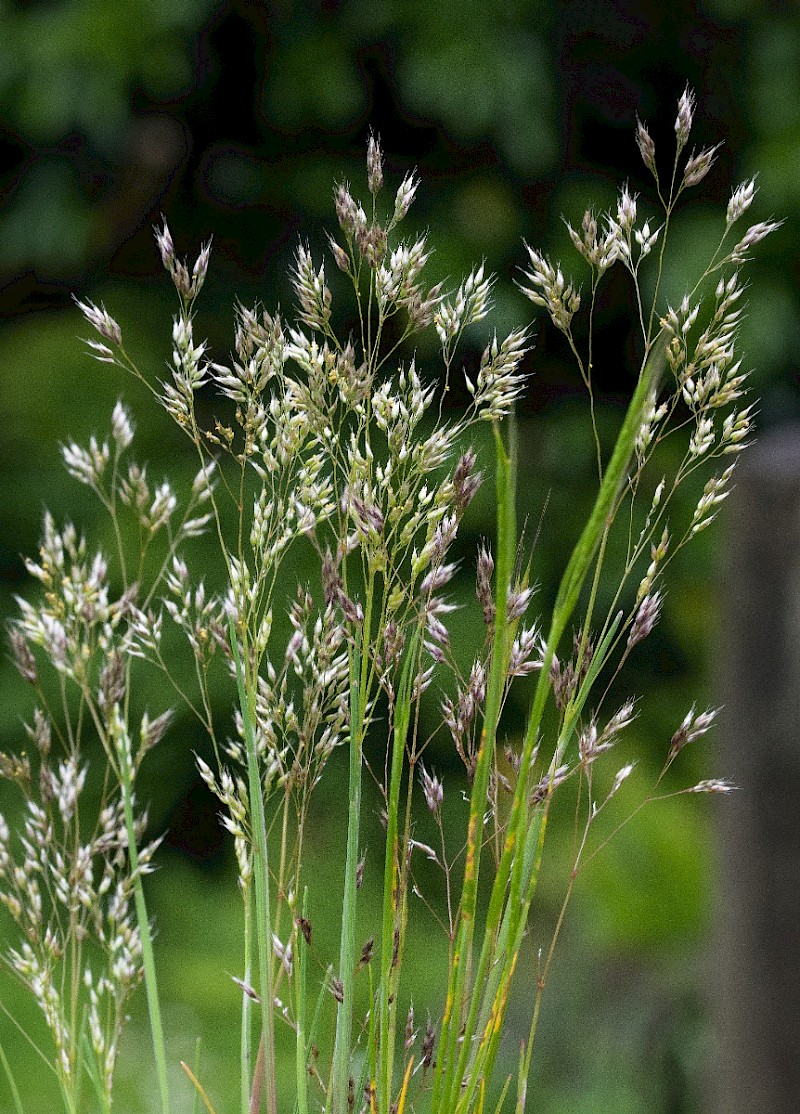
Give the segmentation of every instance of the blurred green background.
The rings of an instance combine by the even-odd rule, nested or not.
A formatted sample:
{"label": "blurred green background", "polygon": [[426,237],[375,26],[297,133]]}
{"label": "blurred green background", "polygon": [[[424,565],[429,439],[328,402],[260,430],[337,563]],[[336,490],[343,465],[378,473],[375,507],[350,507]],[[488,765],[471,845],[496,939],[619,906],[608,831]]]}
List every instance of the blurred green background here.
{"label": "blurred green background", "polygon": [[[677,292],[706,256],[732,185],[758,173],[754,219],[785,216],[788,225],[758,249],[742,342],[755,373],[762,427],[798,416],[799,332],[794,226],[800,211],[800,20],[796,5],[754,0],[661,3],[626,0],[436,4],[433,0],[330,0],[305,3],[192,0],[0,0],[0,444],[0,615],[14,615],[13,595],[30,591],[20,555],[35,551],[44,505],[98,537],[104,532],[90,498],[61,469],[58,444],[105,431],[113,402],[121,395],[134,406],[140,451],[154,474],[190,468],[167,425],[129,381],[89,360],[79,339],[86,331],[70,295],[105,301],[143,365],[158,370],[169,355],[170,290],[152,242],[151,225],[166,213],[181,255],[214,233],[214,251],[197,327],[221,360],[232,346],[232,300],[290,303],[287,271],[300,233],[319,251],[332,221],[332,184],[347,179],[364,194],[363,155],[370,128],[382,136],[390,185],[417,166],[423,181],[408,225],[432,233],[434,274],[457,278],[481,257],[497,273],[497,330],[530,320],[531,307],[512,286],[527,241],[573,265],[561,213],[576,223],[587,206],[609,206],[622,180],[647,197],[648,183],[632,136],[636,113],[649,124],[661,162],[672,144],[675,104],[687,81],[698,92],[694,147],[723,143],[716,166],[676,222],[669,288]],[[692,1114],[702,1110],[715,1051],[702,974],[707,951],[714,854],[708,802],[681,797],[645,814],[588,871],[578,891],[545,1004],[535,1076],[540,1114]],[[216,822],[216,807],[194,773],[188,724],[149,761],[153,828],[170,830],[152,895],[175,1059],[192,1057],[195,1036],[204,1038],[204,1071],[223,1112],[235,1090],[238,994],[229,976],[239,971],[238,904],[230,851]],[[521,513],[542,524],[534,565],[546,602],[592,493],[594,464],[585,400],[561,337],[540,320],[529,394],[522,406]],[[629,672],[629,691],[644,698],[632,751],[645,779],[660,768],[670,735],[693,699],[709,699],[719,601],[714,584],[721,533],[700,536],[673,578],[663,622]],[[622,272],[604,285],[596,373],[602,423],[613,423],[630,385],[637,354],[629,287]],[[121,1064],[121,1110],[144,1111],[151,1085],[141,994]],[[0,748],[20,746],[27,695],[9,662],[0,662]],[[335,777],[321,797],[315,853],[336,878],[341,846]],[[545,943],[564,877],[568,841],[556,845],[532,944]],[[466,525],[464,592],[477,538],[492,534],[492,501],[486,490]],[[682,756],[681,781],[721,772],[700,747]],[[35,1074],[35,1060],[2,1024],[4,1047]],[[0,999],[27,1018],[8,978],[0,974]],[[443,751],[435,757],[447,780],[457,785],[456,763]],[[430,926],[421,914],[417,929],[429,955]],[[411,974],[423,996],[428,970]],[[0,1112],[12,1109],[0,1078]],[[320,912],[320,935],[337,931]],[[486,339],[476,331],[472,359]]]}

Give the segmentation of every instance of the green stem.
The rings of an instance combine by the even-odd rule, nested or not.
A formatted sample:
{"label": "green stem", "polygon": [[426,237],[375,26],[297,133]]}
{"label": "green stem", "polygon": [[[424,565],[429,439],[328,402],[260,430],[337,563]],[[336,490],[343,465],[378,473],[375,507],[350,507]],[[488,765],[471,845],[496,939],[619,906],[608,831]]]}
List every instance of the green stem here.
{"label": "green stem", "polygon": [[16,1114],[24,1114],[24,1111],[18,1089],[8,1060],[1,1043],[0,1046],[0,1063],[2,1066],[10,1087],[15,1108]]}
{"label": "green stem", "polygon": [[[527,825],[527,801],[529,765],[538,736],[546,702],[550,689],[550,665],[560,640],[577,604],[580,594],[628,473],[629,466],[651,393],[656,390],[666,365],[667,335],[661,332],[649,350],[590,516],[574,549],[562,578],[554,607],[543,666],[540,672],[531,713],[527,726],[521,759],[521,773],[515,794],[510,824],[517,837],[524,836]],[[495,885],[505,889],[513,859],[513,852],[501,862]]]}
{"label": "green stem", "polygon": [[166,1052],[154,958],[151,932],[141,878],[136,840],[133,806],[133,791],[127,730],[123,730],[119,742],[119,765],[130,865],[134,880],[134,895],[138,926],[140,931],[145,984],[154,1054],[160,1095],[162,1114],[169,1114],[170,1108]]}
{"label": "green stem", "polygon": [[367,591],[363,633],[350,650],[350,716],[348,814],[348,825],[340,948],[339,976],[342,990],[342,998],[337,1011],[332,1072],[332,1114],[347,1114],[353,1011],[354,976],[356,959],[356,907],[362,777],[362,760],[366,693],[362,691],[368,665],[368,646],[370,634],[372,587],[371,582]]}
{"label": "green stem", "polygon": [[255,884],[257,946],[262,1019],[261,1036],[266,1082],[266,1100],[268,1114],[277,1114],[274,1047],[273,954],[270,909],[270,885],[265,813],[255,736],[255,682],[246,680],[244,663],[247,659],[247,644],[243,646],[244,656],[240,653],[234,620],[232,616],[229,621],[230,641],[234,658],[240,707],[242,715],[247,757],[248,791],[254,846],[254,860],[253,865]]}
{"label": "green stem", "polygon": [[[463,1064],[477,1014],[479,995],[468,996],[469,971],[471,967],[481,850],[483,843],[483,821],[507,667],[508,633],[506,620],[508,592],[511,580],[516,540],[516,524],[514,503],[515,481],[515,441],[513,425],[510,453],[506,453],[499,430],[494,427],[497,458],[498,540],[494,639],[482,734],[471,794],[467,846],[458,933],[451,963],[445,1011],[433,1090],[432,1107],[436,1112],[454,1109],[459,1098],[461,1073],[456,1069]],[[470,1005],[462,1040],[461,1026],[465,1002],[469,999]]]}
{"label": "green stem", "polygon": [[[522,749],[520,772],[509,819],[507,839],[492,889],[484,932],[484,941],[476,984],[487,969],[506,908],[527,910],[522,894],[531,894],[531,882],[535,883],[535,877],[526,882],[524,849],[530,825],[529,786],[530,767],[550,689],[550,664],[565,629],[573,613],[627,476],[637,437],[651,393],[657,388],[666,363],[667,336],[661,333],[650,347],[591,513],[564,572],[553,611],[547,646]],[[458,1021],[451,1015],[456,1002],[451,990],[459,992],[463,986],[463,975],[457,976],[454,984],[452,972],[442,1033],[442,1042],[434,1087],[433,1110],[453,1110],[459,1099],[459,1079],[453,1058],[459,1034]],[[472,1038],[469,1021],[473,1021],[478,1007],[472,1006],[463,1042],[466,1048]],[[463,921],[454,959],[454,967],[459,965]],[[489,696],[487,691],[487,721],[489,716]],[[500,578],[500,566],[498,561],[498,586]]]}
{"label": "green stem", "polygon": [[399,837],[399,804],[405,753],[412,709],[412,689],[418,658],[419,635],[416,630],[406,651],[394,715],[392,762],[387,807],[387,825],[384,878],[380,998],[380,1076],[378,1109],[383,1112],[390,1111],[396,1032],[396,987],[399,958],[395,953],[399,949],[395,942],[401,931],[401,885],[400,880],[402,853]]}
{"label": "green stem", "polygon": [[[295,935],[298,967],[298,977],[296,991],[296,1060],[297,1102],[298,1114],[308,1114],[308,1086],[306,1020],[307,968],[307,955],[308,947],[303,931],[297,931]],[[306,886],[304,890],[301,909],[304,922],[308,919],[308,891]]]}
{"label": "green stem", "polygon": [[476,1035],[459,1068],[459,1078],[464,1081],[464,1087],[458,1098],[458,1111],[467,1111],[474,1096],[476,1084],[483,1078],[490,1079],[502,1032],[502,1024],[509,992],[523,941],[528,914],[538,882],[544,847],[550,800],[549,796],[540,815],[530,826],[522,854],[524,865],[525,899],[518,907],[506,903],[497,939],[486,933],[478,972],[475,979],[476,1001],[482,1005],[477,1021],[468,1022],[468,1031]]}
{"label": "green stem", "polygon": [[[241,1046],[240,1055],[240,1096],[241,1114],[249,1114],[250,1081],[251,1075],[251,1019],[252,1007],[250,995],[243,991],[242,1000]],[[252,896],[249,884],[243,890],[244,912],[244,982],[249,987],[252,976],[251,967],[252,939]]]}

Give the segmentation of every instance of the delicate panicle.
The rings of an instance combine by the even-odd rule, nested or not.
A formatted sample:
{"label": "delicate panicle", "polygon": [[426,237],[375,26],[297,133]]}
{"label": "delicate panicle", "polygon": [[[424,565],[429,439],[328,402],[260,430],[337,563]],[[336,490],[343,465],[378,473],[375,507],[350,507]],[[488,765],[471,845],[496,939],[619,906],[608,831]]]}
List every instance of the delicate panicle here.
{"label": "delicate panicle", "polygon": [[[106,317],[105,310],[99,310],[90,303],[86,304],[77,302],[89,321],[103,336],[107,336],[116,349],[121,343],[121,337],[116,340],[119,328],[114,320]],[[99,362],[113,364],[117,363],[117,355],[108,344],[92,339],[87,338],[85,342],[92,356]]]}
{"label": "delicate panicle", "polygon": [[[32,736],[37,739],[41,762],[38,788],[29,782],[22,786],[27,805],[14,838],[0,816],[0,902],[11,917],[2,949],[3,960],[31,993],[42,1014],[55,1050],[55,1072],[62,1086],[70,1093],[76,1069],[75,1050],[87,1036],[99,1070],[96,1082],[106,1107],[110,1109],[117,1055],[130,997],[143,975],[142,942],[134,911],[135,876],[130,873],[126,854],[127,838],[122,802],[115,796],[101,807],[95,824],[82,819],[87,770],[74,752],[58,762],[50,761],[50,724],[38,710]],[[139,855],[139,875],[147,872],[156,845],[142,846]],[[142,817],[133,818],[138,838],[142,831]],[[10,776],[0,759],[0,775]]]}
{"label": "delicate panicle", "polygon": [[133,440],[134,434],[134,426],[128,411],[120,400],[114,406],[111,420],[113,437],[118,451],[122,451],[129,447]]}
{"label": "delicate panicle", "polygon": [[378,194],[383,184],[383,157],[379,141],[374,135],[370,135],[367,151],[367,164],[368,186],[370,192],[374,197]]}
{"label": "delicate panicle", "polygon": [[539,670],[543,667],[545,650],[540,629],[535,625],[531,627],[522,627],[514,639],[510,651],[507,671],[509,677],[525,676]]}
{"label": "delicate panicle", "polygon": [[623,234],[628,235],[631,231],[636,222],[637,216],[637,197],[629,192],[627,184],[621,189],[617,207],[616,222]]}
{"label": "delicate panicle", "polygon": [[350,274],[350,258],[347,253],[340,245],[330,233],[327,236],[329,246],[337,266],[340,270],[346,274]]}
{"label": "delicate panicle", "polygon": [[678,153],[684,148],[688,140],[692,128],[695,106],[695,93],[687,86],[679,100],[677,114],[674,127],[677,141]]}
{"label": "delicate panicle", "polygon": [[426,769],[424,765],[420,765],[420,778],[427,807],[433,813],[439,813],[444,795],[442,783],[435,775],[429,773]]}
{"label": "delicate panicle", "polygon": [[727,794],[735,791],[737,787],[732,782],[722,779],[706,779],[689,788],[686,792],[691,793],[720,794]]}
{"label": "delicate panicle", "polygon": [[293,274],[295,293],[301,310],[300,319],[312,328],[325,332],[331,317],[331,293],[325,281],[324,263],[320,265],[319,270],[315,271],[308,246],[301,243],[297,248],[295,267]]}
{"label": "delicate panicle", "polygon": [[475,409],[484,419],[495,420],[507,415],[524,389],[525,375],[518,368],[527,350],[528,331],[521,329],[510,333],[499,345],[496,335],[483,352],[475,385],[465,376],[468,391],[473,397]]}
{"label": "delicate panicle", "polygon": [[192,318],[184,313],[173,318],[172,383],[163,383],[162,403],[167,411],[181,427],[190,432],[193,426],[194,394],[208,382],[209,366],[205,360],[206,342],[194,343]]}
{"label": "delicate panicle", "polygon": [[453,500],[458,516],[462,515],[471,503],[482,482],[482,474],[476,470],[477,458],[475,452],[469,447],[459,459],[452,476]]}
{"label": "delicate panicle", "polygon": [[530,804],[536,805],[549,799],[557,788],[568,780],[573,771],[572,767],[568,764],[564,763],[553,768],[541,778],[539,782],[534,786]]}
{"label": "delicate panicle", "polygon": [[509,586],[507,597],[506,614],[508,622],[514,622],[524,615],[534,594],[534,589],[530,587],[523,587],[519,585]]}
{"label": "delicate panicle", "polygon": [[750,226],[744,236],[737,244],[731,253],[731,261],[739,266],[749,258],[749,252],[755,245],[782,226],[783,221],[763,221]]}
{"label": "delicate panicle", "polygon": [[7,631],[14,662],[21,677],[30,684],[34,685],[38,683],[38,671],[35,657],[30,648],[27,638],[18,625],[11,623]]}
{"label": "delicate panicle", "polygon": [[661,232],[661,228],[651,229],[649,222],[645,222],[641,229],[634,229],[634,238],[640,249],[640,259],[649,254],[655,245]]}
{"label": "delicate panicle", "polygon": [[645,125],[637,117],[636,136],[636,140],[643,162],[653,175],[657,178],[657,173],[655,159],[655,146],[651,137]]}
{"label": "delicate panicle", "polygon": [[719,709],[710,709],[701,713],[697,713],[693,705],[671,740],[668,759],[671,763],[685,746],[703,735],[710,729],[717,717]]}
{"label": "delicate panicle", "polygon": [[662,607],[663,597],[661,591],[655,591],[644,596],[639,604],[629,631],[627,644],[630,649],[648,637],[658,620]]}
{"label": "delicate panicle", "polygon": [[[696,533],[710,525],[716,516],[720,505],[727,497],[729,490],[728,486],[735,467],[735,461],[723,473],[710,477],[705,485],[692,517],[691,529],[692,533]],[[739,439],[738,430],[729,432],[723,427],[722,441],[732,445]],[[746,429],[742,431],[741,437],[746,436]],[[736,416],[734,411],[730,417]],[[723,451],[729,448],[727,444]]]}
{"label": "delicate panicle", "polygon": [[539,252],[528,246],[527,249],[531,266],[530,270],[523,273],[531,286],[521,286],[522,291],[533,303],[546,309],[556,327],[565,333],[569,332],[572,319],[580,306],[580,295],[570,282],[566,282],[560,267],[555,267]]}
{"label": "delicate panicle", "polygon": [[610,800],[618,791],[634,770],[635,766],[631,763],[624,766],[618,771],[606,800]]}
{"label": "delicate panicle", "polygon": [[393,219],[393,223],[397,223],[406,216],[413,201],[419,185],[419,179],[415,172],[411,172],[405,176],[397,191],[395,199]]}
{"label": "delicate panicle", "polygon": [[682,183],[683,187],[688,188],[698,184],[705,178],[716,160],[716,153],[720,145],[701,150],[697,155],[693,154],[688,160],[684,169]]}
{"label": "delicate panicle", "polygon": [[195,298],[202,288],[207,274],[210,259],[211,249],[211,240],[209,239],[201,248],[192,270],[192,281],[190,287],[189,295],[191,299]]}
{"label": "delicate panicle", "polygon": [[390,310],[395,304],[405,306],[410,312],[415,308],[422,306],[423,295],[417,280],[430,255],[426,248],[426,240],[422,238],[411,244],[401,244],[391,252],[388,262],[379,267],[376,276],[376,291],[379,304]]}
{"label": "delicate panicle", "polygon": [[364,210],[353,198],[348,183],[343,183],[336,187],[334,195],[336,211],[340,226],[350,240],[354,238],[358,233],[366,228],[367,220]]}
{"label": "delicate panicle", "polygon": [[728,204],[726,215],[726,224],[728,228],[740,218],[752,203],[756,192],[755,178],[751,178],[734,189]]}
{"label": "delicate panicle", "polygon": [[597,220],[592,211],[588,210],[584,214],[580,234],[566,221],[566,225],[571,239],[576,248],[598,275],[602,275],[615,261],[619,255],[619,246],[615,231],[610,227],[603,233],[599,232]]}
{"label": "delicate panicle", "polygon": [[363,259],[372,270],[377,269],[384,260],[388,247],[388,237],[386,229],[376,222],[369,225],[359,225],[356,231],[356,244]]}
{"label": "delicate panicle", "polygon": [[120,327],[103,306],[98,306],[90,301],[83,302],[75,298],[74,300],[88,322],[98,332],[100,336],[109,341],[116,347],[122,346],[122,337]]}
{"label": "delicate panicle", "polygon": [[84,449],[72,442],[62,448],[62,455],[68,472],[74,479],[96,489],[101,486],[103,477],[110,460],[110,451],[108,443],[104,442],[100,446],[93,435],[90,440],[88,449]]}
{"label": "delicate panicle", "polygon": [[492,586],[492,578],[494,570],[494,560],[486,546],[482,545],[478,553],[476,584],[477,597],[483,611],[484,621],[487,627],[491,628],[494,622],[495,612],[494,596]]}
{"label": "delicate panicle", "polygon": [[154,226],[153,232],[163,265],[166,270],[170,272],[174,264],[175,255],[173,239],[165,218],[162,215],[162,227]]}
{"label": "delicate panicle", "polygon": [[[606,213],[606,231],[602,247],[602,258],[606,267],[619,258],[635,277],[641,262],[652,250],[658,240],[662,227],[651,228],[650,221],[645,221],[641,228],[636,227],[638,212],[637,196],[631,193],[626,183],[620,191],[615,213]],[[638,253],[634,251],[633,243],[638,245]]]}
{"label": "delicate panicle", "polygon": [[165,218],[162,216],[162,227],[155,226],[153,231],[163,264],[170,276],[182,302],[187,305],[194,301],[204,285],[210,259],[211,239],[203,245],[190,273],[187,262],[179,259],[175,253],[173,240]]}
{"label": "delicate panicle", "polygon": [[434,322],[443,350],[447,353],[464,328],[484,318],[490,309],[490,293],[495,280],[494,276],[485,274],[485,268],[483,264],[473,270],[459,288],[453,298],[441,302],[434,316]]}

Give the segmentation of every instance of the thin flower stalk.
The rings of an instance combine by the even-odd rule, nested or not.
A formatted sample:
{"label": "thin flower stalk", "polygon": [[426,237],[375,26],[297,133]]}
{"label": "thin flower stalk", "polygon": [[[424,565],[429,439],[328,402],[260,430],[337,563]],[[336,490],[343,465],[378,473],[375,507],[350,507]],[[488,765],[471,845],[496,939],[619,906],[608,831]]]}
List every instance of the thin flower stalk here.
{"label": "thin flower stalk", "polygon": [[[332,1109],[336,1114],[347,1114],[353,1018],[354,971],[357,953],[356,923],[357,877],[360,848],[359,843],[364,733],[364,716],[362,708],[367,660],[366,651],[357,642],[350,658],[351,696],[349,753],[348,820],[343,906],[339,966],[341,985],[341,999],[338,1003],[331,1081],[331,1095]],[[368,608],[365,624],[370,617]]]}
{"label": "thin flower stalk", "polygon": [[400,904],[407,897],[400,885],[401,864],[405,857],[400,841],[399,820],[401,785],[405,764],[406,751],[413,712],[412,685],[418,669],[418,637],[414,636],[408,647],[393,714],[392,762],[387,805],[387,822],[381,950],[380,1017],[380,1037],[378,1043],[380,1068],[378,1081],[372,1078],[378,1094],[379,1109],[387,1109],[391,1106],[396,1038],[398,989],[401,965],[400,939],[403,916]]}
{"label": "thin flower stalk", "polygon": [[128,852],[135,890],[135,901],[137,920],[141,937],[142,959],[153,1048],[162,1114],[171,1114],[166,1047],[151,931],[142,884],[133,807],[132,774],[129,757],[129,743],[121,724],[117,740],[119,758],[120,784],[122,789]]}
{"label": "thin flower stalk", "polygon": [[[460,1081],[457,1077],[459,1033],[468,1001],[481,849],[483,844],[482,821],[494,751],[508,651],[506,609],[516,544],[516,530],[514,508],[514,447],[508,455],[495,429],[497,463],[498,549],[493,651],[482,734],[470,803],[459,929],[454,945],[450,965],[450,973],[432,1096],[433,1109],[451,1109],[456,1091],[460,1093]],[[473,1015],[478,996],[472,996]]]}
{"label": "thin flower stalk", "polygon": [[[268,1114],[276,1114],[277,1102],[275,1060],[273,982],[273,953],[272,944],[269,859],[266,826],[255,736],[255,701],[254,688],[245,678],[244,658],[238,647],[237,632],[232,617],[228,626],[236,669],[236,678],[247,751],[247,767],[249,796],[254,828],[254,867],[257,937],[256,943],[261,993],[261,1034],[258,1059],[263,1063],[263,1078],[266,1083],[266,1102]],[[259,1114],[261,1103],[258,1097],[261,1080],[255,1072],[249,1114]],[[247,643],[243,647],[247,655]]]}

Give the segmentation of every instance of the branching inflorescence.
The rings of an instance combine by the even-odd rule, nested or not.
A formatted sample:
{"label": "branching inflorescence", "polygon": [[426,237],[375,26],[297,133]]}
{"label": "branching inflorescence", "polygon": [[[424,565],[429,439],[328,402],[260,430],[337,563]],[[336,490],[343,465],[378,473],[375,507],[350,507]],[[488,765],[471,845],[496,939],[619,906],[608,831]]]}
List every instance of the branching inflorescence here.
{"label": "branching inflorescence", "polygon": [[[125,347],[120,327],[102,305],[77,303],[99,337],[88,342],[94,356],[139,378],[188,438],[198,459],[195,480],[183,496],[132,457],[133,423],[122,403],[113,410],[110,439],[62,449],[67,471],[96,494],[112,521],[117,552],[92,555],[74,527],[46,519],[40,557],[28,566],[43,592],[10,627],[14,659],[38,697],[30,729],[35,758],[3,756],[0,771],[25,797],[23,827],[14,834],[0,817],[0,898],[14,924],[3,962],[32,992],[49,1027],[65,1110],[78,1112],[87,1076],[100,1109],[110,1111],[116,1053],[128,995],[145,976],[162,1113],[174,1111],[143,887],[156,845],[141,846],[145,825],[135,794],[141,762],[169,727],[169,712],[133,719],[140,670],[160,670],[209,736],[216,766],[197,760],[234,842],[243,910],[240,1114],[292,1110],[461,1113],[501,1108],[513,1085],[497,1064],[511,984],[530,977],[521,958],[553,801],[564,783],[579,784],[576,853],[560,918],[535,980],[530,1030],[516,1070],[516,1110],[522,1112],[542,995],[566,905],[584,862],[599,850],[593,827],[634,769],[629,760],[602,771],[636,713],[634,699],[605,708],[621,668],[659,621],[668,563],[717,514],[753,420],[736,343],[743,289],[740,271],[753,246],[778,225],[756,223],[737,239],[734,230],[756,195],[752,180],[733,191],[717,251],[679,306],[661,305],[661,278],[670,223],[679,198],[709,173],[715,148],[684,158],[695,102],[688,89],[678,104],[675,160],[667,182],[659,176],[653,140],[640,122],[636,142],[655,183],[662,216],[645,218],[627,185],[612,213],[588,213],[568,235],[590,270],[588,299],[558,266],[530,247],[522,289],[565,336],[591,398],[599,483],[596,502],[566,567],[551,615],[527,620],[534,591],[516,531],[514,435],[500,430],[526,383],[527,328],[490,339],[466,388],[472,401],[460,418],[444,417],[443,403],[464,331],[490,314],[493,280],[480,265],[452,290],[424,281],[428,240],[400,233],[419,183],[409,174],[384,211],[382,154],[374,137],[367,148],[367,208],[341,183],[334,197],[340,232],[328,240],[333,262],[353,289],[352,332],[320,263],[301,242],[292,273],[297,319],[239,305],[231,360],[216,363],[195,335],[195,308],[209,265],[210,243],[191,267],[178,257],[166,222],[155,231],[158,248],[178,296],[168,374],[161,380],[143,373]],[[612,453],[604,455],[594,421],[592,325],[601,280],[613,265],[630,272],[643,353],[636,387]],[[311,795],[338,747],[348,752],[347,843],[339,952],[310,969],[314,902],[333,900],[304,854]],[[469,430],[491,422],[496,449],[497,539],[477,553],[476,593],[486,631],[464,676],[449,641],[454,542],[482,478]],[[443,927],[450,953],[439,1018],[418,1026],[412,1006],[400,1016],[410,896],[419,893]],[[356,915],[365,868],[361,856],[362,773],[367,768],[378,783],[385,833],[382,916],[366,944],[356,938]],[[460,835],[444,815],[444,781],[422,760],[431,740],[428,689],[438,693],[439,729],[464,764],[468,792]],[[715,714],[691,710],[668,743],[657,783],[616,825],[662,794],[663,776],[685,746],[710,728]],[[213,592],[192,572],[189,541],[209,531],[218,541],[226,586]],[[536,686],[525,730],[505,738],[499,727],[511,685],[531,674]],[[417,366],[409,341],[431,329],[441,351],[444,375],[432,379]],[[98,739],[105,757],[100,799],[84,805],[87,751]],[[215,706],[210,679],[221,663],[237,693],[232,714]],[[294,1078],[277,1078],[275,1049],[283,1025],[296,1049]],[[675,492],[695,472],[705,477],[702,495],[684,522]],[[214,389],[224,409],[210,429],[198,418],[197,393]],[[290,559],[300,547],[312,556],[317,572],[310,583],[292,583]],[[423,893],[414,870],[422,856],[440,870],[441,893]],[[179,631],[195,670],[191,687],[166,648]],[[416,803],[433,819],[436,847],[417,838]],[[671,473],[658,474],[666,440],[682,443]],[[588,351],[572,329],[588,300]],[[705,780],[683,792],[727,792],[727,782]],[[621,533],[623,562],[612,567],[608,539]],[[355,985],[368,981],[368,1009],[358,1014]],[[649,302],[640,277],[650,263],[655,277]],[[209,1110],[212,1099],[188,1072]]]}

